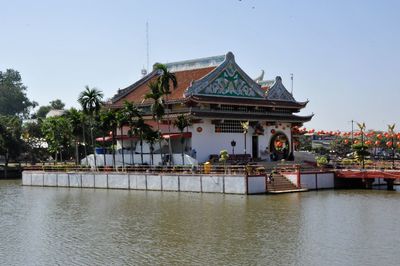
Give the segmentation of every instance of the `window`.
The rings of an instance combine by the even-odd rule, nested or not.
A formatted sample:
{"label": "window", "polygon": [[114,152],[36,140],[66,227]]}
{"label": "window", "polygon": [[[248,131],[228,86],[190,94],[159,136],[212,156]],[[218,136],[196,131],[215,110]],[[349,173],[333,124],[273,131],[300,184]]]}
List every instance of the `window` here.
{"label": "window", "polygon": [[224,121],[220,123],[215,125],[215,133],[243,133],[243,129],[241,125],[241,121],[235,120],[224,120]]}

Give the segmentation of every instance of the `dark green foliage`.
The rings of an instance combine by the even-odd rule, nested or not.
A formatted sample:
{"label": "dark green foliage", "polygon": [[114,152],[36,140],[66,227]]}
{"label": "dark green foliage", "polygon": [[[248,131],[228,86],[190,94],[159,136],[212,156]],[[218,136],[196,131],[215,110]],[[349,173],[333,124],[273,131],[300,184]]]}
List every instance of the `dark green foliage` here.
{"label": "dark green foliage", "polygon": [[40,106],[39,108],[33,116],[33,118],[46,118],[46,115],[52,110],[63,110],[65,106],[65,105],[60,99],[56,99],[56,100],[51,101],[50,100],[49,105]]}
{"label": "dark green foliage", "polygon": [[41,126],[41,130],[48,145],[49,152],[54,153],[59,153],[64,150],[68,150],[71,145],[72,128],[70,122],[67,117],[61,116],[59,117],[50,117],[44,120]]}
{"label": "dark green foliage", "polygon": [[35,115],[34,114],[34,118],[42,118],[42,119],[46,118],[46,116],[51,109],[52,109],[51,106],[40,106]]}
{"label": "dark green foliage", "polygon": [[0,116],[0,155],[4,155],[6,158],[6,165],[9,159],[17,159],[21,152],[23,147],[23,142],[21,136],[22,129],[21,125],[22,125],[21,121],[18,117],[14,116]]}
{"label": "dark green foliage", "polygon": [[[96,154],[95,149],[94,130],[95,124],[96,115],[97,116],[102,104],[103,93],[99,90],[95,88],[90,89],[89,86],[86,86],[84,91],[81,92],[79,96],[78,101],[80,104],[82,108],[84,113],[88,116],[89,120],[89,124],[90,128],[89,129],[91,138],[91,142],[93,150],[93,154],[95,155]],[[95,166],[96,168],[96,156],[94,156],[94,160]]]}
{"label": "dark green foliage", "polygon": [[178,119],[174,121],[174,125],[178,128],[181,134],[181,138],[180,139],[182,146],[181,150],[182,160],[183,165],[184,163],[184,140],[183,133],[185,129],[186,128],[190,126],[191,126],[191,122],[188,118],[181,114],[176,118]]}
{"label": "dark green foliage", "polygon": [[51,108],[55,110],[60,110],[64,109],[65,105],[60,99],[57,99],[50,102],[50,104]]}
{"label": "dark green foliage", "polygon": [[42,120],[40,119],[36,122],[30,122],[23,124],[22,129],[22,137],[25,143],[24,148],[26,153],[25,160],[29,160],[33,165],[39,160],[44,160],[48,155],[47,149],[43,147],[45,141],[41,130],[41,126]]}
{"label": "dark green foliage", "polygon": [[5,115],[12,116],[17,115],[26,117],[29,113],[31,108],[34,108],[38,103],[31,101],[27,98],[26,91],[27,87],[23,85],[21,77],[19,72],[8,68],[5,72],[0,71],[0,115]]}

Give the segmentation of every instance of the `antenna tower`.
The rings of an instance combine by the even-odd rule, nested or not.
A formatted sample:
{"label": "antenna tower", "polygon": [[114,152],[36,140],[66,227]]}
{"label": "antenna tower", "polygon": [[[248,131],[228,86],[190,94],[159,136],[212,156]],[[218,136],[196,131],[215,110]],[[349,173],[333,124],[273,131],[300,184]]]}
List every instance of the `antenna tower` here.
{"label": "antenna tower", "polygon": [[149,25],[147,20],[146,23],[146,51],[147,59],[146,57],[147,61],[147,70],[149,73]]}
{"label": "antenna tower", "polygon": [[291,75],[291,93],[293,97],[293,73],[289,74]]}

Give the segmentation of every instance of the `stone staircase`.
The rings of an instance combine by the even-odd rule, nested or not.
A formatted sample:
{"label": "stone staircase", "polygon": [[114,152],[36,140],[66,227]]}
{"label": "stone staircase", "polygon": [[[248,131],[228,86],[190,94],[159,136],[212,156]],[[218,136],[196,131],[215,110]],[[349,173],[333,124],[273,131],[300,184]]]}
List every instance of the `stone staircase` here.
{"label": "stone staircase", "polygon": [[267,193],[277,194],[281,193],[296,192],[308,191],[304,188],[299,188],[296,186],[285,177],[282,175],[278,173],[274,173],[273,176],[273,181],[267,183]]}

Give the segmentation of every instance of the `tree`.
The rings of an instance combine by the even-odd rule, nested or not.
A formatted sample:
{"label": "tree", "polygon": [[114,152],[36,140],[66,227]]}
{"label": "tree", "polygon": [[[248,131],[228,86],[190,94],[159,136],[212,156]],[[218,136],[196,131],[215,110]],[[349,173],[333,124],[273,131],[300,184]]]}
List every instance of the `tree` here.
{"label": "tree", "polygon": [[[157,130],[160,131],[160,122],[165,114],[164,100],[162,99],[163,93],[159,82],[150,82],[148,86],[149,86],[150,92],[149,92],[145,95],[145,99],[150,99],[153,101],[151,106],[151,110],[153,118],[157,123]],[[160,137],[159,142],[160,154],[162,158],[162,146],[161,142],[162,140]]]}
{"label": "tree", "polygon": [[365,157],[369,155],[370,154],[368,151],[368,147],[369,146],[365,145],[364,138],[364,131],[366,128],[366,127],[365,123],[357,123],[358,126],[360,130],[361,142],[362,143],[357,143],[352,145],[352,149],[355,151],[357,160],[362,163],[362,167],[364,170],[365,162]]}
{"label": "tree", "polygon": [[244,153],[246,156],[247,150],[246,152],[247,148],[247,144],[246,146],[247,142],[246,139],[249,128],[249,121],[245,121],[247,122],[241,122],[242,130],[243,128],[244,140]]}
{"label": "tree", "polygon": [[39,108],[33,116],[33,118],[46,118],[46,115],[52,110],[63,110],[65,106],[65,105],[60,99],[56,99],[56,100],[51,101],[50,100],[49,105],[40,106]]}
{"label": "tree", "polygon": [[44,106],[40,106],[38,110],[36,111],[35,118],[42,118],[42,119],[46,118],[46,116],[51,109],[51,106],[47,106],[48,105]]}
{"label": "tree", "polygon": [[128,123],[128,117],[124,109],[120,109],[120,110],[116,112],[116,120],[117,126],[120,130],[121,143],[122,159],[122,165],[124,169],[125,167],[124,151],[123,130],[123,126]]}
{"label": "tree", "polygon": [[141,162],[143,165],[143,141],[145,137],[145,134],[151,130],[149,129],[151,129],[149,125],[145,123],[144,119],[141,117],[139,117],[135,124],[134,134],[138,136],[139,136],[141,151]]}
{"label": "tree", "polygon": [[42,122],[40,118],[37,122],[29,122],[22,125],[22,137],[25,142],[25,149],[29,157],[32,164],[35,164],[38,158],[43,159],[45,154],[46,154],[46,150],[43,146],[44,138],[43,140],[43,135],[41,129],[41,124]]}
{"label": "tree", "polygon": [[64,160],[63,159],[62,154],[63,147],[66,151],[69,147],[72,134],[72,130],[70,122],[66,117],[62,116],[58,117],[51,117],[44,120],[41,128],[45,139],[48,144],[48,148],[50,152],[55,154],[55,161],[57,161],[57,154],[61,155],[60,156],[60,161]]}
{"label": "tree", "polygon": [[394,141],[395,137],[395,131],[394,133],[395,124],[390,125],[390,123],[388,126],[388,130],[389,136],[391,139],[391,141],[389,143],[392,145],[389,145],[392,151],[391,150],[392,156],[392,167],[394,170],[395,166],[395,145]]}
{"label": "tree", "polygon": [[50,105],[52,109],[56,110],[60,110],[64,109],[65,105],[60,99],[55,99],[57,100],[50,101]]}
{"label": "tree", "polygon": [[23,143],[21,136],[22,128],[22,122],[18,117],[14,116],[0,116],[0,154],[5,155],[5,161],[6,167],[10,159],[17,159],[20,154],[22,149]]}
{"label": "tree", "polygon": [[23,85],[21,76],[19,72],[12,69],[8,69],[4,72],[0,71],[0,115],[5,115],[12,116],[16,115],[20,116],[27,117],[31,109],[38,105],[37,103],[28,99],[26,94],[27,86]]}
{"label": "tree", "polygon": [[[112,149],[113,167],[117,166],[116,165],[115,155],[116,137],[115,139],[117,128],[118,128],[117,117],[116,118],[117,113],[115,110],[111,109],[104,109],[100,112],[99,119],[99,128],[102,133],[103,139],[103,150],[105,147],[105,141],[104,141],[107,134],[111,131],[112,139]],[[104,161],[106,161],[106,158],[104,154]]]}
{"label": "tree", "polygon": [[[159,84],[162,93],[166,98],[167,106],[168,110],[167,115],[168,127],[168,131],[169,135],[171,133],[170,122],[170,118],[169,116],[170,110],[168,107],[168,95],[171,94],[170,85],[172,82],[173,89],[177,88],[178,85],[176,77],[174,73],[169,72],[169,71],[166,65],[157,63],[155,66],[155,70],[159,71],[160,75],[157,80]],[[172,160],[172,153],[171,140],[169,137],[168,141],[169,151],[170,160]]]}
{"label": "tree", "polygon": [[75,151],[75,164],[78,165],[80,161],[79,160],[79,144],[82,140],[81,139],[84,132],[83,129],[84,126],[82,122],[83,120],[83,113],[74,108],[71,108],[66,114],[66,118],[67,118],[71,126],[71,132],[74,139]]}
{"label": "tree", "polygon": [[182,114],[177,117],[177,120],[174,121],[174,125],[178,128],[181,134],[180,140],[182,145],[181,150],[182,160],[182,164],[185,164],[184,159],[184,139],[185,141],[183,134],[184,130],[191,125],[191,123],[188,118],[187,118]]}
{"label": "tree", "polygon": [[146,131],[144,135],[144,140],[149,144],[150,148],[151,161],[151,165],[154,165],[154,160],[153,156],[154,150],[154,144],[159,140],[161,135],[159,131],[152,130],[152,128],[150,127],[146,127],[145,129]]}
{"label": "tree", "polygon": [[[142,118],[141,113],[141,111],[135,106],[130,102],[126,101],[124,102],[124,106],[123,108],[127,118],[127,123],[129,127],[128,134],[128,136],[132,138],[134,134],[135,129],[138,119]],[[130,143],[131,159],[131,165],[135,164],[134,163],[134,152],[133,141],[132,139]]]}
{"label": "tree", "polygon": [[89,86],[85,86],[85,90],[80,93],[78,100],[85,114],[89,117],[89,121],[91,137],[93,149],[94,161],[95,167],[97,167],[96,157],[95,144],[93,133],[94,119],[95,117],[98,113],[101,107],[101,101],[103,97],[103,93],[99,90],[95,88],[90,89]]}

